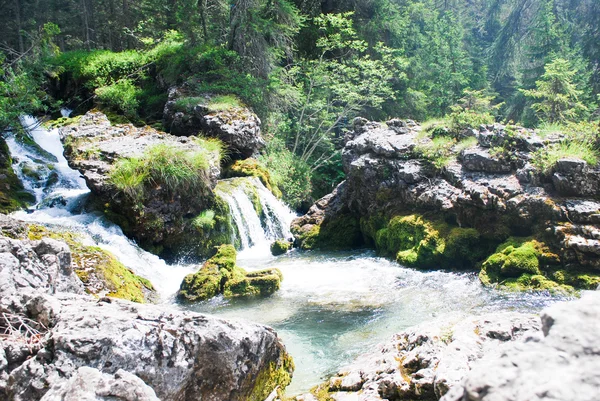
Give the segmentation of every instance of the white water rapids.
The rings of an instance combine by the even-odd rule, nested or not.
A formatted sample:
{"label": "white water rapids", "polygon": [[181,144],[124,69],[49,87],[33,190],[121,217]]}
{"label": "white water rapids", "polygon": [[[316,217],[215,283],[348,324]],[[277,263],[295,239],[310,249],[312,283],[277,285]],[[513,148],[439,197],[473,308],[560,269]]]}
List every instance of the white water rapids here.
{"label": "white water rapids", "polygon": [[[197,269],[198,265],[169,265],[157,257],[144,251],[124,236],[120,228],[106,220],[101,214],[85,212],[83,207],[89,191],[80,175],[66,164],[57,131],[35,127],[31,133],[35,141],[58,160],[51,168],[45,167],[49,162],[11,138],[6,139],[15,160],[14,168],[26,187],[36,195],[37,203],[31,210],[14,213],[15,218],[82,233],[88,243],[97,245],[111,252],[126,266],[153,283],[165,303],[172,303],[174,308],[184,308],[234,319],[244,319],[274,326],[296,362],[296,370],[288,395],[307,390],[372,346],[404,328],[445,315],[460,315],[507,310],[535,311],[558,299],[544,294],[504,293],[482,287],[475,274],[416,271],[375,256],[372,252],[326,253],[294,251],[279,257],[272,257],[267,247],[273,239],[290,237],[289,225],[294,215],[255,178],[232,179],[221,182],[217,191],[230,207],[239,235],[240,250],[237,264],[248,269],[279,268],[285,276],[280,291],[268,298],[226,300],[221,297],[191,306],[176,305],[173,297],[185,275]],[[38,124],[33,118],[24,118],[24,125]],[[24,174],[33,168],[40,171],[35,174]],[[262,214],[257,213],[257,198]],[[47,181],[55,172],[55,181]]]}

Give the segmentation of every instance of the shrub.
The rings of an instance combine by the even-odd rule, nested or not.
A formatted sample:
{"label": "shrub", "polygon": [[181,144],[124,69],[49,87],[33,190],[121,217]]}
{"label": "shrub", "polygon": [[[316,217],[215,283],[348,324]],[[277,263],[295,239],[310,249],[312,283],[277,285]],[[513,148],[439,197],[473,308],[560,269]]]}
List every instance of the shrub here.
{"label": "shrub", "polygon": [[108,86],[100,87],[94,91],[98,100],[104,105],[114,110],[122,113],[129,118],[136,118],[139,105],[137,97],[139,96],[142,90],[135,86],[131,80],[127,79],[124,79]]}
{"label": "shrub", "polygon": [[193,194],[203,194],[209,186],[207,170],[209,166],[206,151],[191,152],[161,144],[148,148],[141,157],[119,160],[111,172],[109,178],[111,182],[117,189],[136,201],[142,201],[146,196],[146,192],[149,187],[159,188],[171,195],[176,193]]}
{"label": "shrub", "polygon": [[483,112],[478,112],[471,110],[455,110],[449,115],[450,121],[450,127],[453,132],[459,133],[469,128],[477,128],[481,125],[486,125],[494,123],[494,118],[491,114]]}
{"label": "shrub", "polygon": [[298,209],[311,201],[311,193],[312,189],[311,172],[308,164],[295,155],[284,146],[283,142],[273,139],[267,143],[265,154],[259,157],[259,161],[269,170],[272,181],[282,192],[282,198],[291,208]]}

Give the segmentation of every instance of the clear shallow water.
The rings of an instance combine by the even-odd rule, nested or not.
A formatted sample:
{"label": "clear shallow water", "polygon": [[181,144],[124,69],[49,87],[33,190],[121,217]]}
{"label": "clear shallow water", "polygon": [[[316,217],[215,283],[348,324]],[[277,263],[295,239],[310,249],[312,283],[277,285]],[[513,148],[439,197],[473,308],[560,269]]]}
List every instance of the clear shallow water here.
{"label": "clear shallow water", "polygon": [[267,299],[226,300],[221,297],[196,305],[179,307],[223,317],[262,323],[275,327],[296,363],[294,378],[287,392],[293,394],[308,390],[361,354],[405,328],[446,315],[461,315],[510,310],[528,312],[535,312],[560,298],[542,294],[527,294],[505,293],[483,288],[474,273],[424,272],[405,268],[393,262],[375,256],[373,252],[338,253],[294,252],[278,258],[266,256],[261,262],[255,252],[251,258],[239,257],[238,265],[250,269],[278,267],[285,277],[280,291]]}

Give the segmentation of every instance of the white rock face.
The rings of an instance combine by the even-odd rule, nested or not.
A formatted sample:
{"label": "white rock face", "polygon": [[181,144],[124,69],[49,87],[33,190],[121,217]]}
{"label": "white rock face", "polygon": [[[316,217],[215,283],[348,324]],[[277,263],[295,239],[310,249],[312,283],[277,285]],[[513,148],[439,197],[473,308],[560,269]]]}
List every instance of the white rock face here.
{"label": "white rock face", "polygon": [[114,375],[104,374],[97,369],[86,367],[81,367],[77,371],[69,380],[56,387],[49,390],[44,396],[41,401],[161,401],[157,398],[153,389],[148,386],[140,379],[134,375],[122,370],[117,371]]}
{"label": "white rock face", "polygon": [[519,341],[507,345],[499,355],[489,355],[473,366],[472,371],[467,374],[463,384],[452,389],[442,400],[447,401],[518,401],[557,400],[597,401],[600,396],[600,292],[591,292],[584,295],[580,300],[554,305],[544,310],[541,315],[543,336],[528,336]]}

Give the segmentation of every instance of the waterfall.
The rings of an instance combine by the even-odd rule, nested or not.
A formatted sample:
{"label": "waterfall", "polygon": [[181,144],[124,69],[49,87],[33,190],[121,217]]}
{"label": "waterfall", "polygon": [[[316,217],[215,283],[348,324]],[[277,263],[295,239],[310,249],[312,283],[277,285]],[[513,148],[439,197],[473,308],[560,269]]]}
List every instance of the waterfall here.
{"label": "waterfall", "polygon": [[236,225],[242,252],[241,257],[248,256],[250,249],[254,250],[255,256],[264,255],[265,250],[274,240],[283,238],[287,239],[292,237],[289,227],[295,215],[288,207],[279,200],[255,177],[243,177],[219,181],[216,190],[217,195],[227,202],[231,212],[233,220]]}
{"label": "waterfall", "polygon": [[124,235],[120,227],[107,220],[100,212],[85,212],[85,202],[90,192],[79,172],[70,168],[63,154],[63,148],[57,129],[48,130],[41,126],[38,120],[30,116],[26,116],[21,119],[24,128],[28,130],[39,149],[20,142],[13,135],[9,135],[6,141],[14,161],[13,168],[27,190],[35,194],[36,203],[31,210],[12,213],[13,217],[30,223],[43,224],[59,230],[65,230],[78,233],[83,244],[98,246],[114,254],[121,263],[139,275],[150,280],[164,301],[169,301],[171,296],[177,291],[184,276],[197,269],[198,265],[168,265],[158,257],[141,249]]}

